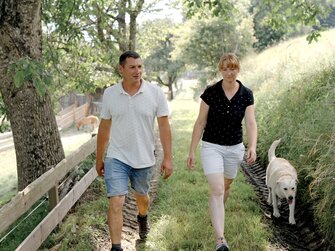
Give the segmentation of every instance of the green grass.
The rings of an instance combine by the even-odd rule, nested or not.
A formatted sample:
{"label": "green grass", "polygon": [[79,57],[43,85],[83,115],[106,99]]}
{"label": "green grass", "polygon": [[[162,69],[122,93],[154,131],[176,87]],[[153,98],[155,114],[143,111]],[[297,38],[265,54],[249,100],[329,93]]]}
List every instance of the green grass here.
{"label": "green grass", "polygon": [[[77,243],[80,251],[84,248],[92,247],[92,243],[89,238],[92,233],[91,226],[99,226],[99,222],[105,226],[103,214],[93,215],[90,217],[87,216],[86,211],[93,213],[102,210],[106,210],[104,206],[108,204],[103,197],[100,200],[102,204],[97,203],[100,201],[91,201],[85,202],[84,206],[79,207],[78,214],[85,217],[78,217],[74,214],[69,214],[67,220],[68,224],[63,225],[65,232],[54,231],[59,235],[56,234],[50,238],[48,238],[42,246],[51,247],[58,242],[59,239],[62,239],[62,246],[68,247],[62,250],[69,250],[68,248]],[[42,198],[37,202],[23,215],[5,232],[0,234],[0,239],[6,236],[0,244],[0,250],[5,251],[10,251],[15,249],[35,228],[47,215],[49,212],[49,207],[47,199]],[[79,168],[74,172],[80,177],[84,176],[87,171],[91,168],[95,159],[95,156],[91,156],[81,163]],[[96,190],[101,190],[100,186],[102,182],[96,181],[90,187],[91,194],[94,194]],[[77,231],[80,232],[81,239],[74,238],[69,240],[67,233],[70,231],[75,236]],[[93,250],[93,248],[89,248],[88,250]]]}
{"label": "green grass", "polygon": [[[189,171],[186,166],[186,160],[194,123],[199,109],[199,104],[191,100],[183,100],[178,98],[171,103],[172,111],[173,145],[174,157],[174,172],[172,177],[167,181],[161,181],[160,187],[156,202],[151,211],[151,216],[152,228],[144,250],[179,250],[205,251],[214,249],[215,239],[214,231],[211,225],[208,207],[208,186],[204,175],[200,165],[199,153],[198,151],[197,167],[195,171]],[[225,227],[226,237],[232,250],[266,250],[270,236],[269,233],[262,223],[262,218],[259,206],[257,205],[255,194],[250,186],[246,184],[244,176],[240,172],[234,184],[231,194],[226,206],[226,220]]]}
{"label": "green grass", "polygon": [[[313,203],[319,227],[329,241],[335,245],[335,223],[334,219],[335,205],[334,167],[335,117],[335,91],[334,87],[335,77],[335,39],[335,30],[323,32],[319,43],[308,45],[304,37],[285,42],[258,55],[254,55],[242,62],[242,81],[254,90],[256,102],[256,114],[259,131],[258,153],[263,163],[267,164],[266,153],[272,141],[282,137],[282,141],[278,148],[277,155],[287,158],[297,167],[299,174],[299,182],[298,193],[303,195],[301,203]],[[196,171],[191,172],[186,169],[186,159],[191,138],[192,128],[200,105],[190,99],[183,99],[184,95],[179,95],[176,100],[171,102],[172,116],[174,167],[173,177],[166,181],[161,181],[157,198],[150,212],[152,227],[148,240],[141,250],[209,251],[213,249],[215,237],[210,221],[208,209],[208,187],[200,165],[199,152]],[[255,251],[268,250],[271,232],[263,222],[262,215],[252,188],[248,185],[243,175],[239,173],[226,206],[225,234],[232,250]],[[96,236],[108,236],[106,217],[107,203],[103,181],[98,178],[89,189],[94,195],[92,199],[79,202],[61,226],[42,246],[47,249],[60,242],[60,250],[93,250],[95,246]],[[193,95],[188,93],[189,98]]]}
{"label": "green grass", "polygon": [[0,235],[0,239],[5,238],[0,244],[0,250],[5,251],[10,251],[14,250],[18,247],[20,243],[24,241],[27,236],[33,231],[37,224],[39,224],[48,213],[49,212],[48,205],[47,201],[43,198],[36,203],[31,207],[37,209],[31,213],[32,210],[27,211],[24,215],[19,218],[16,223],[9,227],[9,230],[16,227],[16,229],[8,234],[5,232]]}
{"label": "green grass", "polygon": [[323,32],[319,42],[310,45],[302,38],[298,38],[283,43],[260,54],[246,60],[242,63],[244,81],[252,86],[255,91],[256,109],[256,116],[259,130],[258,145],[258,151],[262,163],[267,164],[267,151],[274,139],[283,138],[277,150],[277,155],[288,159],[297,168],[299,179],[298,190],[300,203],[313,205],[317,225],[331,245],[335,246],[335,222],[334,218],[335,206],[335,188],[334,184],[335,176],[334,168],[335,158],[335,58],[335,29]]}
{"label": "green grass", "polygon": [[84,196],[76,205],[71,214],[67,216],[59,228],[54,231],[41,246],[40,250],[48,250],[59,243],[58,250],[64,250],[62,251],[71,250],[95,250],[95,236],[108,235],[106,219],[106,212],[108,208],[108,201],[104,195],[105,188],[103,180],[97,178],[90,186],[86,194],[89,198]]}
{"label": "green grass", "polygon": [[[213,249],[215,240],[214,232],[211,225],[208,207],[208,187],[198,159],[196,170],[191,172],[186,168],[186,160],[193,124],[198,112],[199,104],[191,100],[177,99],[171,103],[172,113],[171,121],[173,134],[174,173],[167,181],[161,180],[157,198],[150,211],[151,231],[147,241],[139,250],[163,250],[194,251],[199,250],[207,251]],[[90,199],[84,198],[78,203],[73,211],[62,224],[48,239],[43,245],[42,250],[50,248],[60,242],[60,250],[93,250],[96,245],[96,236],[105,236],[108,241],[109,237],[107,228],[106,211],[109,203],[105,197],[105,191],[104,182],[98,178],[91,186],[87,195],[91,194]],[[247,185],[243,174],[239,173],[227,204],[226,215],[226,236],[232,249],[248,251],[260,250],[267,250],[270,233],[262,222],[262,216],[254,193],[251,187]]]}

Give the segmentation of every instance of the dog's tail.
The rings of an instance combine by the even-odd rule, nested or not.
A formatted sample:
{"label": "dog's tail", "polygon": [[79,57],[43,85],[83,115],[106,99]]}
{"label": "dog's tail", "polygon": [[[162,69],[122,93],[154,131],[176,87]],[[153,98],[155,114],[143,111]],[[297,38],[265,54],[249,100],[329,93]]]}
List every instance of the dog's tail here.
{"label": "dog's tail", "polygon": [[276,157],[275,154],[275,150],[278,144],[280,143],[281,139],[279,139],[275,141],[271,144],[270,150],[269,148],[268,153],[268,160],[269,162]]}

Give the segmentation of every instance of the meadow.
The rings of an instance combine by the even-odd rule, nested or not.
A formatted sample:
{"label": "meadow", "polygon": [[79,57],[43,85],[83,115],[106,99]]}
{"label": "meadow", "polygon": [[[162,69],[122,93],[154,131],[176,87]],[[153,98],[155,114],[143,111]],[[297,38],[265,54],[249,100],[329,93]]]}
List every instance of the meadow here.
{"label": "meadow", "polygon": [[[276,155],[286,157],[299,171],[299,203],[313,203],[318,226],[330,243],[335,247],[335,188],[334,183],[335,143],[335,39],[335,30],[323,32],[318,43],[308,44],[304,37],[295,38],[268,49],[259,54],[254,54],[242,60],[241,81],[255,92],[256,114],[259,132],[258,147],[259,160],[264,166],[267,162],[266,156],[268,148],[274,139],[283,138]],[[193,100],[191,90],[184,90],[170,104],[172,112],[171,119],[173,135],[174,174],[168,181],[161,181],[156,201],[152,206],[150,216],[152,229],[142,250],[208,251],[213,249],[215,237],[210,221],[207,202],[208,188],[200,165],[199,152],[196,170],[191,172],[186,168],[186,159],[190,142],[193,124],[197,116],[200,102]],[[260,209],[254,191],[240,172],[233,186],[232,192],[226,206],[226,220],[225,227],[226,237],[232,250],[254,251],[281,250],[271,245],[272,233]],[[44,249],[60,242],[60,250],[93,250],[97,235],[103,233],[108,240],[106,220],[107,201],[104,197],[105,189],[102,180],[98,179],[92,185],[94,192],[94,199],[78,204],[73,212],[44,244]],[[74,226],[81,231],[73,231]]]}

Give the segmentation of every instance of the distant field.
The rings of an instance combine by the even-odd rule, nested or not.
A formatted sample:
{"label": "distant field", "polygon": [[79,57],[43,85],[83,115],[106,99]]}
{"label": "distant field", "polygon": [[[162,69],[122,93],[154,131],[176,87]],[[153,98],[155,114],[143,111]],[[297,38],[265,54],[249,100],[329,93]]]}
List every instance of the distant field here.
{"label": "distant field", "polygon": [[[16,164],[15,149],[13,148],[0,153],[0,205],[7,201],[14,195],[17,193],[17,177]],[[61,131],[61,137],[66,157],[72,152],[79,148],[82,144],[86,142],[91,138],[91,134],[89,132],[81,131],[77,131],[77,129],[72,128]]]}

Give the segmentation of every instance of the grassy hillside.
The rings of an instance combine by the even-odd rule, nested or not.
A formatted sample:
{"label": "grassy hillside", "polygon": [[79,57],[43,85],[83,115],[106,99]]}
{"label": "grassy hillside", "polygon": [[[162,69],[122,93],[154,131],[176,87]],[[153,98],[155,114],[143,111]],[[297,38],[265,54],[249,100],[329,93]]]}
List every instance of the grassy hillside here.
{"label": "grassy hillside", "polygon": [[287,158],[298,169],[299,177],[299,185],[298,192],[304,203],[313,203],[317,220],[321,229],[329,240],[335,245],[335,214],[335,188],[334,184],[335,176],[334,168],[335,158],[335,149],[334,145],[335,139],[335,39],[335,29],[323,33],[319,42],[308,45],[304,38],[298,38],[269,49],[259,55],[247,58],[243,63],[243,81],[254,90],[256,101],[257,120],[259,129],[259,138],[258,151],[262,162],[267,165],[267,151],[274,139],[282,138],[282,142],[278,147],[277,155]]}

